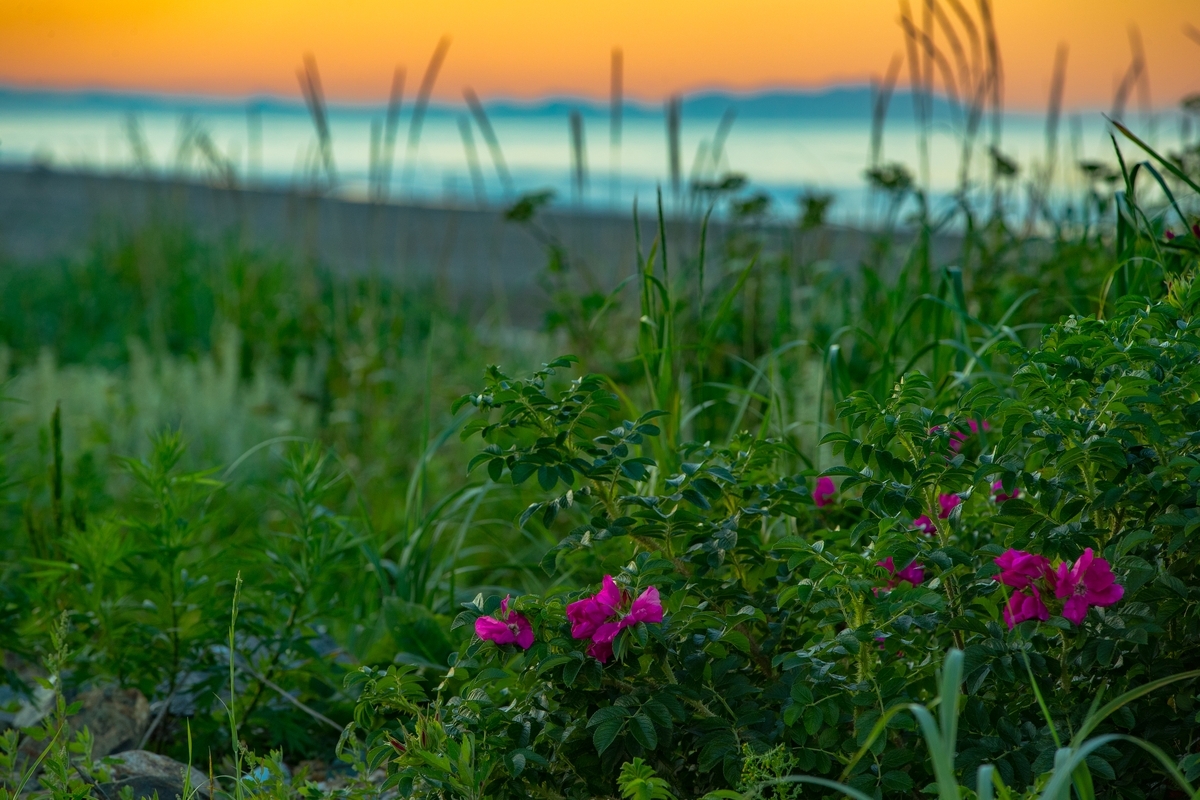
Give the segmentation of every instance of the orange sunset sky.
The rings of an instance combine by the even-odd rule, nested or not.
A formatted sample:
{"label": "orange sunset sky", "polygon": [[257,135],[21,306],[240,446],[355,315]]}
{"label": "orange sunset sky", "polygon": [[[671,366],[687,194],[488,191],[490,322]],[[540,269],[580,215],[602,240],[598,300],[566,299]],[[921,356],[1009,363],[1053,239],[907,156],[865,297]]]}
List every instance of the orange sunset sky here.
{"label": "orange sunset sky", "polygon": [[[439,36],[450,35],[453,41],[434,96],[458,100],[463,85],[472,85],[483,97],[529,99],[554,94],[607,96],[609,52],[616,44],[624,49],[627,95],[655,101],[673,92],[709,88],[747,90],[862,82],[883,71],[893,54],[903,49],[897,0],[688,0],[440,0],[422,3],[376,0],[6,0],[0,14],[0,84],[25,88],[112,89],[234,96],[263,93],[298,98],[295,70],[306,51],[317,57],[327,95],[340,101],[375,101],[385,97],[395,64],[408,67],[410,95]],[[1184,25],[1200,26],[1200,1],[1185,0],[994,0],[1009,106],[1036,109],[1045,105],[1055,49],[1060,40],[1070,47],[1065,99],[1069,107],[1106,107],[1130,58],[1128,27],[1136,22],[1144,40],[1154,106],[1174,105],[1184,94],[1200,91],[1200,44],[1184,35]]]}

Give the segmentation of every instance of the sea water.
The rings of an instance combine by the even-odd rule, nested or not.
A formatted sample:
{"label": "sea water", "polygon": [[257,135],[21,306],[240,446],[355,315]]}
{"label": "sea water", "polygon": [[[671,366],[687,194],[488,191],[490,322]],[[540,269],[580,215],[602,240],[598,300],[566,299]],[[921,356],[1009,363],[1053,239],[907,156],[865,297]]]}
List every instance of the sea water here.
{"label": "sea water", "polygon": [[[595,209],[628,209],[634,201],[653,203],[660,188],[667,207],[708,202],[688,189],[735,174],[747,179],[738,196],[766,195],[771,214],[793,215],[802,196],[832,195],[831,218],[854,223],[878,212],[878,197],[871,198],[864,175],[870,159],[872,126],[869,97],[846,113],[756,114],[753,101],[743,111],[736,96],[727,99],[727,134],[719,151],[714,144],[725,113],[711,97],[694,113],[685,102],[678,133],[678,181],[673,180],[666,113],[653,107],[628,106],[616,130],[605,108],[562,100],[530,107],[492,105],[488,116],[499,148],[499,165],[479,126],[463,107],[431,106],[415,136],[411,106],[399,116],[389,148],[384,107],[334,106],[328,108],[328,160],[309,111],[300,103],[111,95],[8,92],[0,92],[0,165],[220,180],[238,185],[318,189],[353,198],[463,205],[503,205],[528,192],[552,190],[556,205]],[[985,116],[969,149],[962,117],[940,112],[929,127],[915,124],[908,96],[897,96],[883,128],[880,161],[906,164],[917,184],[944,202],[961,183],[964,156],[970,156],[967,177],[976,190],[993,192],[991,144],[1019,167],[1018,181],[1045,170],[1053,157],[1056,191],[1076,191],[1087,179],[1077,167],[1082,160],[1117,165],[1106,120],[1099,111],[1065,114],[1050,151],[1044,115],[1009,113],[999,121]],[[1165,114],[1141,120],[1143,133],[1170,149],[1189,137],[1176,115]],[[568,119],[572,108],[582,109],[582,184]],[[463,134],[464,120],[477,156],[474,169]]]}

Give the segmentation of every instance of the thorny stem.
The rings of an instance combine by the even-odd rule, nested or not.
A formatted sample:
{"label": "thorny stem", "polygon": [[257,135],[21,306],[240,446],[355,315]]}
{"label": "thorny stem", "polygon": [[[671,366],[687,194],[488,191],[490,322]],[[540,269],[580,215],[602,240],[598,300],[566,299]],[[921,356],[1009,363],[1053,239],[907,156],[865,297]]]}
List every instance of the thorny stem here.
{"label": "thorny stem", "polygon": [[[945,575],[943,582],[945,588],[947,599],[948,607],[951,611],[951,616],[961,616],[961,608],[959,607],[957,593],[954,585],[955,581],[951,575]],[[952,629],[952,635],[956,648],[963,651],[965,647],[962,631],[958,629]]]}
{"label": "thorny stem", "polygon": [[[701,716],[709,718],[715,718],[719,716],[706,706],[702,700],[681,696],[682,701],[700,712]],[[612,685],[627,693],[632,693],[637,688],[632,684],[622,680],[605,676],[604,682]],[[678,685],[673,673],[669,673],[670,683]],[[651,680],[646,680],[651,688],[658,688],[657,684]],[[730,715],[735,716],[731,710]],[[720,697],[719,693],[713,693]]]}
{"label": "thorny stem", "polygon": [[746,623],[740,623],[734,628],[746,636],[750,649],[752,659],[767,678],[774,677],[774,671],[769,660],[762,651],[761,646],[757,640],[752,634]]}

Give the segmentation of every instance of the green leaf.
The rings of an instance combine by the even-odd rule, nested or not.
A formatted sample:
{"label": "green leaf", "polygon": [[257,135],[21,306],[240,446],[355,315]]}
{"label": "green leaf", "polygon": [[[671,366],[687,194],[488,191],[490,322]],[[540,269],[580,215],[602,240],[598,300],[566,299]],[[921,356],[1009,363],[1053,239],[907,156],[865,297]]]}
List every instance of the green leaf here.
{"label": "green leaf", "polygon": [[624,725],[624,718],[615,717],[606,719],[594,728],[593,741],[598,754],[601,755],[611,746],[618,736]]}
{"label": "green leaf", "polygon": [[824,718],[824,715],[820,707],[815,705],[810,705],[803,711],[803,719],[805,731],[810,735],[815,735],[820,728]]}
{"label": "green leaf", "polygon": [[891,770],[883,774],[880,780],[880,784],[883,789],[889,792],[908,792],[912,790],[914,786],[912,779],[907,773],[897,770]]}
{"label": "green leaf", "polygon": [[538,471],[538,465],[530,462],[523,461],[519,461],[511,467],[511,477],[513,484],[518,485],[523,483],[536,472]]}
{"label": "green leaf", "polygon": [[641,745],[648,750],[654,750],[657,746],[657,735],[654,724],[649,717],[640,712],[634,715],[631,721],[630,730],[635,740]]}
{"label": "green leaf", "polygon": [[488,464],[488,472],[489,476],[493,482],[500,482],[505,465],[504,459],[500,458],[493,458]]}

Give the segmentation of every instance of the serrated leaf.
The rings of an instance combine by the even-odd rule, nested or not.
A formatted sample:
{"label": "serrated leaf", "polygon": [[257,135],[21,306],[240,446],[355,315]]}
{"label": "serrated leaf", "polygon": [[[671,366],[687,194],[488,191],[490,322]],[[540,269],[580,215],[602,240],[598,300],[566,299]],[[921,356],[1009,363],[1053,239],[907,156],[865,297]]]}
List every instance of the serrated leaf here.
{"label": "serrated leaf", "polygon": [[642,713],[638,713],[632,719],[630,723],[630,731],[635,739],[640,745],[648,750],[654,750],[657,746],[657,735],[654,724],[650,718]]}
{"label": "serrated leaf", "polygon": [[602,755],[614,742],[624,726],[624,719],[620,718],[609,718],[597,725],[593,734],[593,742],[598,754]]}

